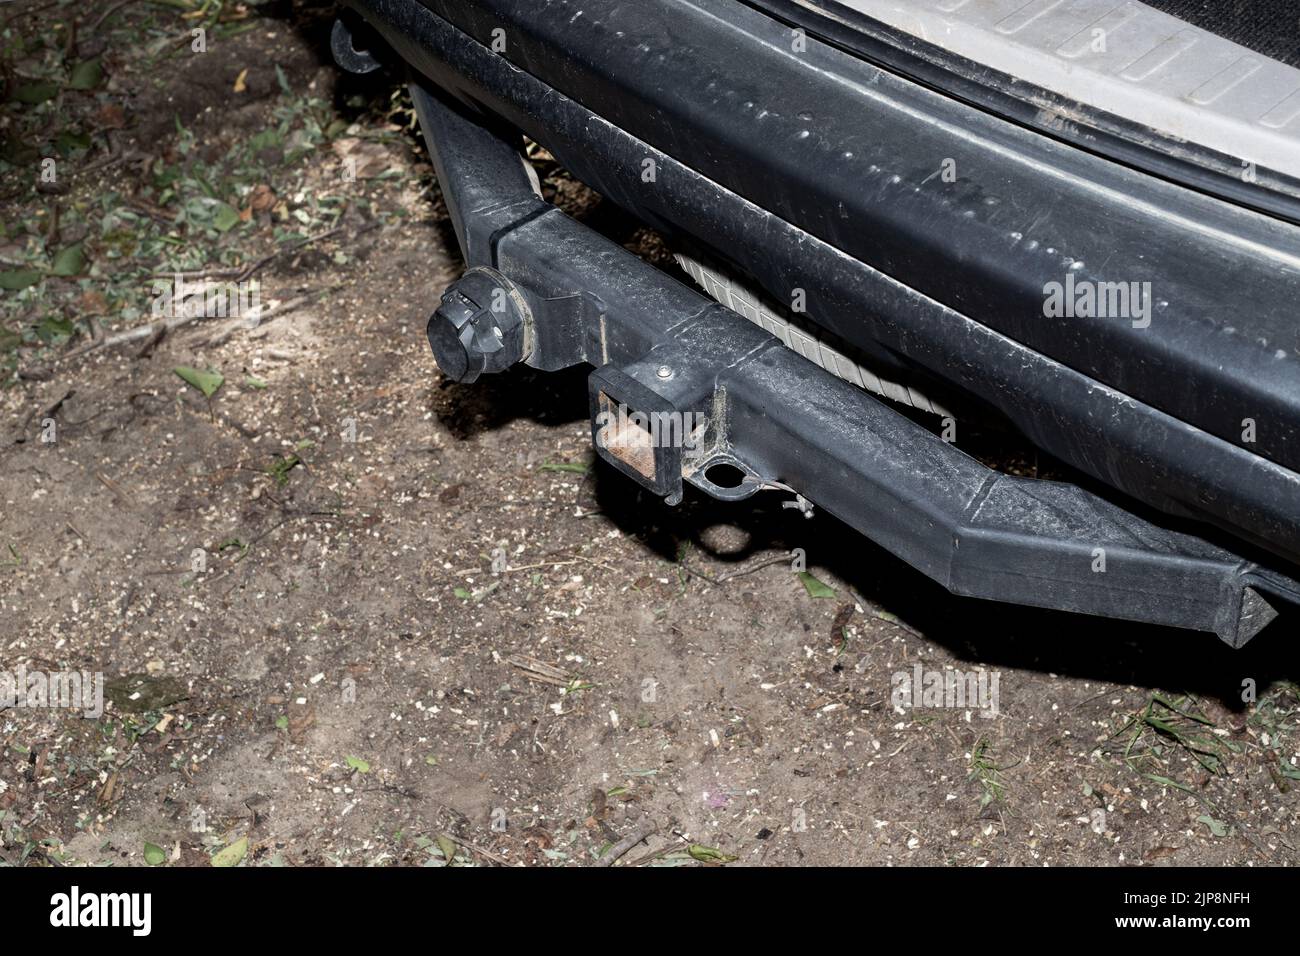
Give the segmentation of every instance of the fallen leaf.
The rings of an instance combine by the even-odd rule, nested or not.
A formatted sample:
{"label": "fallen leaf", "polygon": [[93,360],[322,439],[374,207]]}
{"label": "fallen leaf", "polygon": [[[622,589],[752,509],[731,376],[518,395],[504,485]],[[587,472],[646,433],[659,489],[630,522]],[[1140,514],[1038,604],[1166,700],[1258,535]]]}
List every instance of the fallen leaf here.
{"label": "fallen leaf", "polygon": [[111,804],[116,794],[116,788],[118,780],[118,772],[113,772],[104,783],[97,796],[98,803],[106,806]]}
{"label": "fallen leaf", "polygon": [[223,233],[228,231],[241,221],[240,213],[227,203],[220,203],[213,218],[213,227]]}
{"label": "fallen leaf", "polygon": [[101,315],[108,312],[108,301],[102,292],[95,290],[87,290],[80,295],[77,300],[77,310],[83,318],[93,315]]}
{"label": "fallen leaf", "polygon": [[103,73],[102,66],[98,60],[88,60],[77,64],[71,71],[68,85],[70,89],[82,91],[92,90],[98,86],[102,79]]}
{"label": "fallen leaf", "polygon": [[119,105],[112,103],[106,103],[95,112],[94,119],[97,126],[101,129],[120,129],[125,127],[125,116],[123,108]]}
{"label": "fallen leaf", "polygon": [[853,603],[846,603],[841,606],[833,619],[830,631],[832,639],[836,648],[841,650],[847,642],[845,629],[852,617],[855,609]]}
{"label": "fallen leaf", "polygon": [[85,255],[82,247],[79,243],[61,249],[52,259],[51,273],[56,276],[67,277],[81,274],[85,267]]}
{"label": "fallen leaf", "polygon": [[258,212],[269,210],[275,205],[277,198],[273,190],[267,184],[257,184],[249,195],[248,205],[253,211]]}
{"label": "fallen leaf", "polygon": [[346,137],[334,141],[330,146],[343,162],[351,176],[357,179],[374,179],[388,170],[392,164],[388,151],[383,145],[353,137]]}
{"label": "fallen leaf", "polygon": [[143,850],[143,855],[146,863],[150,866],[156,866],[162,864],[166,859],[166,853],[162,848],[149,842],[145,842]]}
{"label": "fallen leaf", "polygon": [[581,474],[586,474],[590,468],[590,464],[571,462],[547,462],[537,467],[541,471],[550,471],[565,472]]}
{"label": "fallen leaf", "polygon": [[224,376],[218,371],[209,369],[205,371],[186,366],[178,366],[173,371],[188,384],[202,392],[206,398],[211,398],[224,383]]}
{"label": "fallen leaf", "polygon": [[19,86],[13,89],[10,98],[26,105],[37,105],[53,98],[58,92],[58,87],[55,83],[43,82],[36,82]]}
{"label": "fallen leaf", "polygon": [[50,315],[43,318],[36,326],[36,333],[39,339],[48,344],[60,344],[70,339],[76,329],[71,321],[55,315]]}
{"label": "fallen leaf", "polygon": [[19,291],[37,283],[42,277],[42,273],[35,270],[13,270],[11,271],[0,272],[0,289],[8,291]]}
{"label": "fallen leaf", "polygon": [[297,744],[303,744],[306,732],[315,725],[316,719],[314,706],[309,705],[305,708],[296,708],[290,712],[288,729],[291,742]]}
{"label": "fallen leaf", "polygon": [[247,88],[246,84],[246,80],[248,72],[248,68],[244,68],[237,76],[233,86],[233,92],[237,93],[241,93],[245,92]]}
{"label": "fallen leaf", "polygon": [[809,572],[798,572],[798,576],[810,597],[815,598],[833,598],[836,594],[835,590],[822,582]]}
{"label": "fallen leaf", "polygon": [[1227,835],[1228,829],[1226,824],[1208,815],[1202,815],[1197,818],[1197,822],[1204,823],[1215,837],[1222,837]]}
{"label": "fallen leaf", "polygon": [[710,863],[725,863],[735,861],[737,857],[723,852],[717,849],[697,844],[691,844],[688,849],[689,855],[698,861]]}
{"label": "fallen leaf", "polygon": [[248,838],[244,837],[220,851],[211,858],[211,866],[224,868],[237,866],[245,858],[248,847]]}
{"label": "fallen leaf", "polygon": [[456,856],[457,844],[449,837],[444,834],[437,835],[437,842],[440,849],[447,864],[450,865]]}
{"label": "fallen leaf", "polygon": [[92,144],[90,134],[65,130],[58,134],[56,141],[56,147],[60,153],[66,156],[77,150],[88,150]]}

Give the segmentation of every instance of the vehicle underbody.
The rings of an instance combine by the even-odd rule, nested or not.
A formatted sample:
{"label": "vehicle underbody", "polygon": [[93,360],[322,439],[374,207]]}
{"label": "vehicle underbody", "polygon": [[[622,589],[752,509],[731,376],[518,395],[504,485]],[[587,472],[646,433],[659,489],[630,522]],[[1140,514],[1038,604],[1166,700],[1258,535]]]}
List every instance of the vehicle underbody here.
{"label": "vehicle underbody", "polygon": [[[1213,632],[1240,647],[1300,597],[1300,339],[1294,306],[1300,282],[1300,189],[1288,170],[1247,162],[1249,182],[1236,175],[1239,159],[1216,151],[1162,147],[1156,130],[1090,120],[1055,95],[1035,94],[1028,114],[927,82],[932,71],[961,72],[888,33],[825,18],[821,3],[666,0],[532,3],[509,0],[352,0],[334,35],[335,56],[346,69],[404,68],[468,268],[429,322],[429,341],[445,375],[465,382],[521,362],[546,371],[587,363],[594,444],[611,466],[673,505],[689,486],[724,501],[773,492],[802,510],[825,509],[957,594]],[[574,221],[542,199],[520,149],[526,135],[578,177],[670,239],[695,289]],[[967,420],[992,423],[1069,467],[1069,481],[1014,476],[970,457],[950,440]],[[1259,151],[1278,138],[1263,131]]]}

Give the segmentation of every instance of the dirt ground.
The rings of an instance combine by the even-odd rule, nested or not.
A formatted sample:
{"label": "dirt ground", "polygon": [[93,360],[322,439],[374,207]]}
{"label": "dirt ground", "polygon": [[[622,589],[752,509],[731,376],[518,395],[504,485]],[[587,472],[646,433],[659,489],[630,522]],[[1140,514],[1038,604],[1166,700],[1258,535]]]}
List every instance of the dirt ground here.
{"label": "dirt ground", "polygon": [[[1292,628],[1279,624],[1236,653],[1213,637],[956,600],[821,512],[808,521],[774,495],[727,507],[695,495],[669,509],[592,460],[583,369],[551,376],[519,370],[463,387],[441,379],[423,337],[424,321],[462,263],[402,92],[390,77],[343,78],[327,60],[325,6],[176,1],[5,5],[0,348],[0,670],[103,673],[108,703],[102,716],[22,705],[0,710],[0,861],[12,865],[585,865],[643,826],[655,831],[618,865],[1160,865],[1300,863],[1300,668]],[[256,266],[263,319],[206,318],[156,331],[154,282],[176,271]],[[997,675],[997,716],[967,706],[901,707],[894,692],[917,667]],[[538,157],[549,196],[635,250],[666,263],[667,247]]]}

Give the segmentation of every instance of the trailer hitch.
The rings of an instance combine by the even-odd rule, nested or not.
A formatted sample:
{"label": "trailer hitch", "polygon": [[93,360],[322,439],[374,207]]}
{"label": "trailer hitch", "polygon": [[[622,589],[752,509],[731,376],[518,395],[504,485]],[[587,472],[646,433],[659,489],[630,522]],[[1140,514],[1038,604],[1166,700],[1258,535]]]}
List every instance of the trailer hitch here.
{"label": "trailer hitch", "polygon": [[602,460],[672,505],[681,500],[685,482],[718,499],[738,500],[769,488],[792,494],[792,506],[809,515],[814,502],[957,594],[1208,631],[1239,648],[1276,617],[1283,600],[1300,600],[1300,583],[1202,539],[1140,516],[1079,486],[996,473],[864,391],[826,372],[744,318],[680,283],[542,201],[521,153],[518,136],[475,108],[418,77],[410,89],[469,270],[446,294],[429,327],[429,340],[445,374],[465,382],[520,362],[546,371],[587,363],[593,443]]}

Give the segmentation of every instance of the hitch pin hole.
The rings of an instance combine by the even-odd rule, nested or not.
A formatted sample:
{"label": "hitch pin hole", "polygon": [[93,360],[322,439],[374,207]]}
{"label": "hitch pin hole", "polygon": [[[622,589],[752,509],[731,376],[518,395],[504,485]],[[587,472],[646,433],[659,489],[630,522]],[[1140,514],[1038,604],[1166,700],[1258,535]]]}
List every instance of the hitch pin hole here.
{"label": "hitch pin hole", "polygon": [[710,466],[706,469],[704,476],[707,481],[720,488],[729,490],[741,487],[748,477],[745,472],[735,466],[728,463],[718,463]]}

